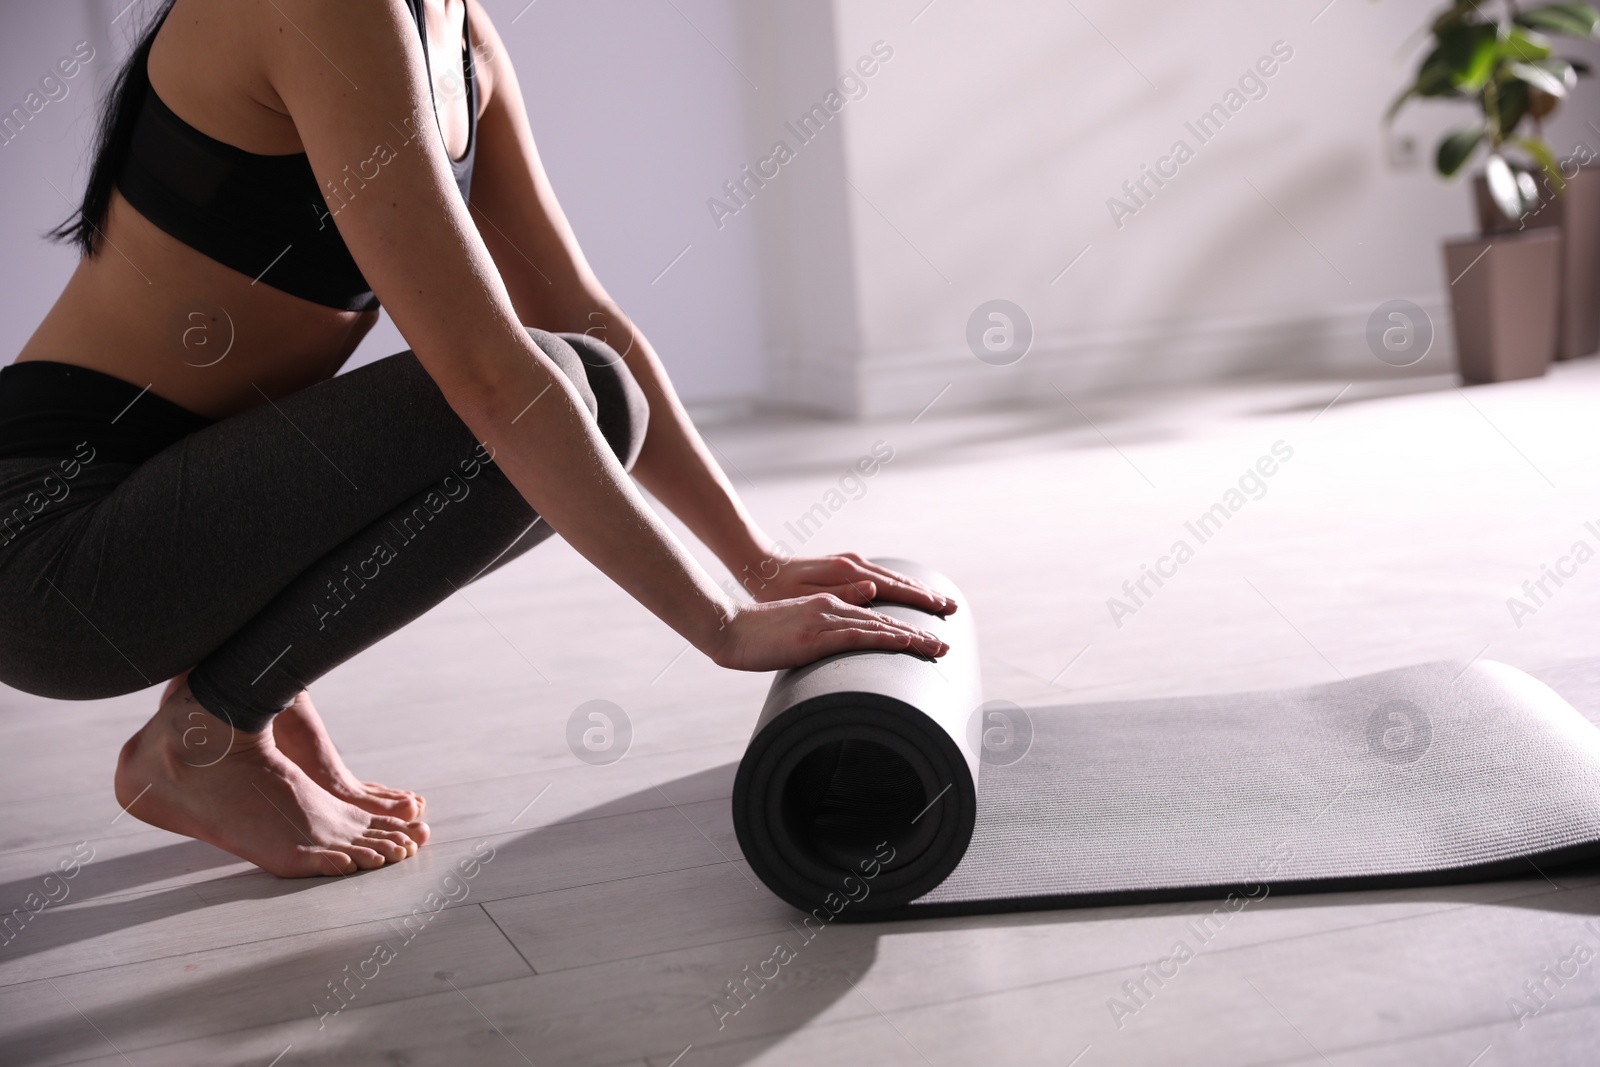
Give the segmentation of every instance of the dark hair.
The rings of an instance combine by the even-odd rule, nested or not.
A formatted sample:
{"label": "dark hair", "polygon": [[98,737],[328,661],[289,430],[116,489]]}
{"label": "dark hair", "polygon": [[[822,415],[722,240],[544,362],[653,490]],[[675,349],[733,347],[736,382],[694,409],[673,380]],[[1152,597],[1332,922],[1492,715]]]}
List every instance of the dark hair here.
{"label": "dark hair", "polygon": [[93,161],[80,208],[70,217],[44,235],[48,240],[75,245],[85,257],[92,257],[98,251],[100,232],[108,209],[115,180],[127,158],[135,122],[149,90],[146,65],[155,35],[176,0],[162,0],[157,11],[117,76],[100,108]]}

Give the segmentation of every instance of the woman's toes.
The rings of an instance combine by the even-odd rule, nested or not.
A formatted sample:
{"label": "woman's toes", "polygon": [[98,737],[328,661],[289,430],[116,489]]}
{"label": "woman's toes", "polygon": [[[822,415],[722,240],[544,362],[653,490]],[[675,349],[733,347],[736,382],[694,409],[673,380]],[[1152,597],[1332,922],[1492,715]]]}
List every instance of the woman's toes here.
{"label": "woman's toes", "polygon": [[390,816],[376,815],[370,819],[369,828],[373,831],[389,831],[396,832],[412,840],[418,845],[425,844],[429,836],[429,826],[418,819],[409,821]]}
{"label": "woman's toes", "polygon": [[356,840],[356,844],[365,847],[380,856],[386,864],[397,863],[411,856],[411,850],[405,845],[374,832]]}
{"label": "woman's toes", "polygon": [[339,846],[339,850],[345,852],[359,870],[371,870],[384,866],[387,861],[386,857],[359,839],[355,842]]}
{"label": "woman's toes", "polygon": [[411,790],[387,787],[374,783],[367,783],[368,788],[378,791],[384,796],[394,799],[411,801],[421,808],[425,802],[424,798],[419,794]]}
{"label": "woman's toes", "polygon": [[393,831],[370,829],[359,842],[373,848],[372,841],[379,841],[385,842],[394,846],[400,850],[400,854],[392,857],[390,862],[396,862],[400,859],[407,858],[415,855],[418,849],[417,843],[405,834],[398,831]]}
{"label": "woman's toes", "polygon": [[[208,842],[282,877],[339,877],[384,866],[411,857],[428,837],[428,828],[411,814],[421,806],[412,797],[401,797],[390,805],[397,814],[376,815],[324,788],[276,746],[274,733],[237,734],[227,753],[213,763],[201,767],[184,758],[194,716],[203,715],[184,682],[177,687],[141,731],[122,747],[113,783],[116,797],[136,818],[169,831]],[[359,783],[348,777],[348,783],[359,790]]]}
{"label": "woman's toes", "polygon": [[321,784],[341,799],[372,814],[396,817],[404,821],[414,820],[421,816],[424,806],[422,798],[409,791],[387,787],[377,783],[360,783],[353,780],[347,782],[335,781]]}
{"label": "woman's toes", "polygon": [[390,788],[377,783],[363,783],[367,790],[374,795],[407,807],[406,812],[396,811],[391,813],[408,820],[419,818],[426,806],[425,797],[410,790]]}
{"label": "woman's toes", "polygon": [[416,798],[402,793],[380,794],[369,789],[359,793],[353,792],[340,795],[342,799],[372,814],[396,817],[404,821],[413,820],[421,814],[421,804]]}
{"label": "woman's toes", "polygon": [[388,798],[390,809],[388,813],[409,822],[418,819],[422,813],[423,805],[421,798],[413,794],[405,793],[398,793]]}
{"label": "woman's toes", "polygon": [[391,788],[377,782],[362,782],[347,767],[333,743],[308,693],[302,691],[293,703],[274,720],[273,730],[279,750],[301,768],[323,789],[342,800],[371,814],[392,815],[407,820],[419,819],[425,802],[409,790]]}
{"label": "woman's toes", "polygon": [[297,870],[272,872],[281,876],[294,877],[305,877],[349,875],[355,873],[358,868],[353,858],[342,851],[324,848],[305,852],[303,861]]}
{"label": "woman's toes", "polygon": [[390,798],[389,809],[386,813],[400,818],[408,822],[419,820],[425,811],[425,799],[419,795],[407,793],[402,793]]}

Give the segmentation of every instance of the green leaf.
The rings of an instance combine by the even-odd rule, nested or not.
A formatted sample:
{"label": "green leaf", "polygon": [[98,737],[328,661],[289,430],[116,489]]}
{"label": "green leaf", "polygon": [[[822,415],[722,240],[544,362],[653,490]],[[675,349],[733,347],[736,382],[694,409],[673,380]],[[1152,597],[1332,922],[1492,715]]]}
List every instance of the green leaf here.
{"label": "green leaf", "polygon": [[1527,83],[1514,79],[1499,86],[1494,99],[1498,110],[1498,128],[1503,136],[1514,130],[1529,112],[1531,104],[1529,87]]}
{"label": "green leaf", "polygon": [[[1451,50],[1439,43],[1426,57],[1419,68],[1415,82],[1395,99],[1385,113],[1385,121],[1390,121],[1406,102],[1413,97],[1458,97],[1464,95],[1456,85]],[[1455,46],[1456,52],[1461,52],[1470,42],[1460,38]]]}
{"label": "green leaf", "polygon": [[1474,42],[1465,64],[1455,69],[1455,82],[1458,87],[1470,92],[1477,92],[1494,73],[1496,67],[1501,60],[1502,43],[1492,27],[1484,26]]}
{"label": "green leaf", "polygon": [[1529,62],[1533,62],[1547,58],[1553,53],[1549,40],[1542,35],[1515,26],[1501,41],[1498,51],[1501,58]]}
{"label": "green leaf", "polygon": [[1517,183],[1516,176],[1507,160],[1497,153],[1491,153],[1486,162],[1485,173],[1488,189],[1492,198],[1504,216],[1513,221],[1521,219],[1524,213],[1523,197]]}
{"label": "green leaf", "polygon": [[1517,138],[1513,143],[1525,151],[1535,159],[1545,174],[1551,187],[1558,193],[1564,189],[1565,183],[1557,158],[1547,143],[1540,138]]}
{"label": "green leaf", "polygon": [[1563,98],[1567,96],[1568,87],[1565,81],[1544,67],[1528,63],[1515,62],[1508,65],[1508,71],[1514,77],[1551,96]]}
{"label": "green leaf", "polygon": [[1577,3],[1552,3],[1525,10],[1518,14],[1515,20],[1518,24],[1532,28],[1571,37],[1584,38],[1596,36],[1596,27],[1600,25],[1600,14],[1591,4]]}
{"label": "green leaf", "polygon": [[[1477,92],[1493,73],[1502,45],[1495,26],[1482,24],[1463,24],[1447,28],[1438,34],[1439,45],[1424,62],[1418,76],[1419,88],[1426,79],[1430,87],[1447,77],[1450,86],[1470,92]],[[1440,93],[1424,93],[1421,95],[1444,95]]]}
{"label": "green leaf", "polygon": [[1436,156],[1436,168],[1439,174],[1446,177],[1453,176],[1463,166],[1487,135],[1485,128],[1480,125],[1457,130],[1448,135],[1439,145]]}
{"label": "green leaf", "polygon": [[1448,97],[1464,95],[1456,85],[1453,72],[1448,64],[1442,58],[1436,62],[1425,62],[1419,72],[1414,88],[1415,94],[1422,97]]}

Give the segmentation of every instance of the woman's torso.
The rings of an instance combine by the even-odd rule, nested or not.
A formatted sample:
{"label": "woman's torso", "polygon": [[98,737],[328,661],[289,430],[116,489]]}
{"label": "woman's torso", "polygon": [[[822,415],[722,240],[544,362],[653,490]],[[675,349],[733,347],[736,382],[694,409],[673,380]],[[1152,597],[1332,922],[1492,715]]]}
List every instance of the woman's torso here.
{"label": "woman's torso", "polygon": [[[47,360],[84,366],[127,381],[210,419],[222,418],[333,376],[377,320],[377,311],[346,311],[296,296],[225,266],[141,217],[120,192],[112,192],[98,255],[81,260],[60,297],[18,356],[16,361]],[[229,16],[229,0],[178,0],[152,44],[148,67],[150,88],[174,115],[203,135],[255,155],[286,156],[304,152],[293,122],[269,83],[246,21]],[[452,161],[467,153],[473,125],[468,101],[485,99],[482,89],[468,95],[462,53],[465,0],[423,0],[438,128],[419,133],[442,137]]]}

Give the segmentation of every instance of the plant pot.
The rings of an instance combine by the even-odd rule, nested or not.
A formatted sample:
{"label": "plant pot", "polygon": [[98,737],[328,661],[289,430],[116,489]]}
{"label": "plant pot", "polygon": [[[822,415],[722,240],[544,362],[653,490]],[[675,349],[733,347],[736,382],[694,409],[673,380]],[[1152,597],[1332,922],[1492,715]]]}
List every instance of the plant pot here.
{"label": "plant pot", "polygon": [[1543,375],[1555,353],[1558,334],[1559,289],[1563,243],[1559,229],[1538,226],[1521,233],[1447,241],[1443,247],[1456,336],[1458,370],[1466,383],[1488,383]]}
{"label": "plant pot", "polygon": [[1562,200],[1562,228],[1564,245],[1558,359],[1572,359],[1600,351],[1600,167],[1584,166],[1569,179]]}
{"label": "plant pot", "polygon": [[1582,165],[1568,178],[1564,192],[1555,196],[1541,180],[1541,192],[1545,198],[1538,210],[1518,222],[1509,221],[1497,208],[1488,193],[1487,182],[1480,173],[1473,181],[1475,205],[1481,233],[1485,236],[1519,233],[1546,228],[1558,228],[1563,236],[1558,337],[1555,358],[1564,360],[1588,355],[1600,349],[1600,167]]}
{"label": "plant pot", "polygon": [[1551,192],[1543,177],[1535,179],[1542,199],[1540,206],[1521,220],[1509,220],[1498,208],[1489,193],[1486,177],[1481,172],[1473,178],[1474,203],[1480,234],[1485,237],[1525,232],[1530,229],[1562,227],[1565,197]]}

